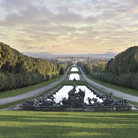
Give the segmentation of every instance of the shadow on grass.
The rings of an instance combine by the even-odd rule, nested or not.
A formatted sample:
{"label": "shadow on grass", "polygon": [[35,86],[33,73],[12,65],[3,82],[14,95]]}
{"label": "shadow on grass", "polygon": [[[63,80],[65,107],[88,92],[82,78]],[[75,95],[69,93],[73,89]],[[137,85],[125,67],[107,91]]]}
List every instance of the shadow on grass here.
{"label": "shadow on grass", "polygon": [[1,136],[4,138],[4,137],[15,138],[39,138],[43,137],[47,138],[50,137],[54,138],[69,137],[84,137],[82,138],[89,137],[96,137],[103,138],[104,135],[107,138],[112,135],[105,132],[104,134],[104,131],[107,131],[103,129],[100,133],[99,129],[92,129],[88,128],[86,129],[82,129],[75,127],[55,126],[43,125],[39,125],[35,126],[33,125],[29,125],[31,126],[21,127],[17,127],[19,128],[13,127],[4,127],[2,132],[0,132]]}
{"label": "shadow on grass", "polygon": [[42,115],[36,116],[20,116],[16,115],[16,118],[14,115],[10,115],[0,116],[0,122],[4,120],[6,122],[10,121],[13,120],[11,121],[22,122],[28,122],[26,123],[33,122],[57,122],[61,123],[62,121],[68,123],[84,123],[88,124],[93,123],[106,123],[111,124],[115,123],[120,124],[133,124],[131,123],[135,124],[138,123],[137,119],[138,115],[133,115],[127,116],[123,115],[115,116],[117,115],[111,116],[106,115],[102,116],[88,116],[90,117],[86,116],[85,117],[83,116],[71,116],[63,115],[65,116],[60,115],[56,115],[50,114],[52,115],[48,114],[50,115],[40,116]]}
{"label": "shadow on grass", "polygon": [[112,138],[116,137],[127,138],[133,138],[137,137],[138,133],[137,131],[138,125],[137,116],[138,118],[138,113],[133,113],[129,112],[125,113],[115,113],[117,114],[111,113],[80,113],[78,112],[74,113],[66,112],[68,113],[60,112],[28,112],[22,111],[24,112],[8,112],[4,114],[0,114],[0,137],[20,138],[24,137],[27,138],[31,138],[38,137],[36,138],[45,137],[53,137],[57,138],[66,137],[89,137],[96,138],[94,137],[103,138]]}

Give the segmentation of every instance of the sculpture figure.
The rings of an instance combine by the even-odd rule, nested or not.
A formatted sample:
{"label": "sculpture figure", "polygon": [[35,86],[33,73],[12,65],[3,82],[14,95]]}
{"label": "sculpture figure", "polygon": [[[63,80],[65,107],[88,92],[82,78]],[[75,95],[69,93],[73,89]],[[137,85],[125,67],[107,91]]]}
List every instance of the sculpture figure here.
{"label": "sculpture figure", "polygon": [[33,100],[30,100],[26,99],[24,103],[21,104],[26,105],[30,106],[34,104]]}
{"label": "sculpture figure", "polygon": [[112,96],[112,93],[106,93],[105,97],[103,99],[103,104],[106,106],[112,105],[114,102],[114,100]]}
{"label": "sculpture figure", "polygon": [[118,108],[119,111],[121,106],[122,109],[126,109],[130,106],[129,105],[126,99],[117,100],[112,97],[112,93],[101,94],[101,93],[96,90],[94,92],[102,98],[103,102],[99,102],[97,98],[92,98],[88,97],[88,103],[87,105],[84,101],[85,95],[85,89],[84,91],[80,89],[78,90],[80,91],[76,92],[76,84],[74,84],[72,89],[68,92],[68,98],[62,98],[59,103],[56,103],[54,100],[54,98],[53,93],[49,94],[50,95],[46,95],[44,94],[40,96],[42,97],[37,98],[37,97],[32,100],[28,100],[28,99],[23,103],[22,104],[23,107],[31,109],[31,108],[34,109],[34,107],[38,108],[45,107],[49,109],[47,110],[52,109],[52,111],[54,106],[54,109],[64,109],[64,110],[69,107],[70,108],[82,108],[83,110],[84,106],[86,109],[89,105],[91,108],[95,108],[101,110],[102,108],[104,109],[106,107],[114,108],[114,107]]}
{"label": "sculpture figure", "polygon": [[77,81],[74,77],[73,81]]}
{"label": "sculpture figure", "polygon": [[82,91],[80,88],[78,93],[74,93],[76,92],[76,86],[74,83],[73,88],[73,89],[68,92],[68,99],[64,98],[63,98],[62,102],[64,106],[70,106],[74,107],[83,106],[84,104],[85,91]]}
{"label": "sculpture figure", "polygon": [[86,91],[82,91],[80,88],[79,91],[77,94],[78,98],[80,102],[84,102],[85,92]]}

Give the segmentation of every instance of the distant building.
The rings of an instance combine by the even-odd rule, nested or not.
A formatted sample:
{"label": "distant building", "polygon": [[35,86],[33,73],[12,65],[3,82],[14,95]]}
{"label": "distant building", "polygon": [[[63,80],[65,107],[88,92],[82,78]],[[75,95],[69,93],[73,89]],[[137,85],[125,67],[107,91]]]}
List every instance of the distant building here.
{"label": "distant building", "polygon": [[89,62],[93,60],[95,58],[89,57],[57,57],[56,60],[60,62],[64,62],[71,61],[72,63],[83,62]]}

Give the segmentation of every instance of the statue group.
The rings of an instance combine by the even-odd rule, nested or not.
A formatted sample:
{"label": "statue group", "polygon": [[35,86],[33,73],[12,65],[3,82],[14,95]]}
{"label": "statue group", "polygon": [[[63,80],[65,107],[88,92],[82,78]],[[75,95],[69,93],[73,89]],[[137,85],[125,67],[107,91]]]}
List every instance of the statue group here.
{"label": "statue group", "polygon": [[68,106],[66,107],[71,107],[69,106],[76,108],[74,107],[79,107],[85,105],[84,100],[85,95],[85,91],[82,91],[80,88],[79,91],[80,92],[76,93],[76,85],[74,85],[72,91],[71,89],[68,93],[68,99],[64,98],[63,99],[62,101],[63,105]]}
{"label": "statue group", "polygon": [[34,100],[26,100],[23,104],[22,102],[22,107],[39,107],[53,108],[77,108],[98,107],[106,107],[123,106],[129,106],[128,102],[125,99],[117,100],[112,97],[112,93],[107,93],[102,95],[102,98],[103,102],[99,102],[97,98],[92,98],[88,97],[88,103],[85,103],[84,99],[85,97],[85,89],[84,91],[80,89],[79,89],[78,93],[76,89],[77,86],[74,84],[72,89],[68,92],[68,98],[64,98],[58,103],[55,102],[53,96],[50,97],[45,95],[41,95],[41,97],[33,99]]}

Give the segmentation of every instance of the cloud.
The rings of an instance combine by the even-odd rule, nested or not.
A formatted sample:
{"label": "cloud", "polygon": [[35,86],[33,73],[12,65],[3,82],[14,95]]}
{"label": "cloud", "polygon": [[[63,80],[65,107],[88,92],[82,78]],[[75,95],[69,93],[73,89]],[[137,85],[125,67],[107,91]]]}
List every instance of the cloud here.
{"label": "cloud", "polygon": [[111,49],[107,49],[108,53],[110,51],[111,52],[115,50],[112,48]]}
{"label": "cloud", "polygon": [[87,0],[88,3],[98,3],[100,1],[98,0]]}
{"label": "cloud", "polygon": [[45,47],[40,47],[40,49],[45,49]]}
{"label": "cloud", "polygon": [[25,49],[36,49],[38,47],[28,47]]}
{"label": "cloud", "polygon": [[85,23],[92,24],[96,23],[98,21],[98,17],[90,16],[88,18],[87,16],[84,20]]}
{"label": "cloud", "polygon": [[36,6],[37,5],[35,1],[37,0],[1,0],[0,5],[1,9],[2,13],[1,11],[3,18],[3,19],[7,18],[7,17],[12,15],[16,13],[16,14],[20,14],[20,11],[27,9],[27,8],[32,6],[32,5]]}
{"label": "cloud", "polygon": [[40,47],[36,46],[38,47],[28,47],[25,49],[38,49],[42,50],[46,48],[43,46],[44,47]]}
{"label": "cloud", "polygon": [[76,13],[69,12],[61,13],[56,14],[49,10],[47,7],[39,8],[33,5],[31,5],[27,7],[26,8],[19,11],[11,14],[5,15],[5,17],[4,21],[0,21],[0,26],[10,27],[13,26],[22,25],[26,27],[26,25],[35,25],[39,26],[41,25],[58,24],[73,23],[77,23],[82,22],[83,18],[82,16]]}
{"label": "cloud", "polygon": [[59,13],[68,13],[69,12],[69,8],[67,7],[62,6],[58,6],[57,8],[56,6],[56,11]]}
{"label": "cloud", "polygon": [[20,11],[20,14],[18,13],[11,14],[7,16],[5,16],[5,20],[0,22],[0,25],[3,26],[10,26],[8,27],[12,26],[21,25],[25,26],[26,24],[29,25],[33,24],[35,25],[39,25],[43,24],[43,25],[48,23],[49,21],[48,22],[49,18],[49,15],[51,18],[52,14],[51,16],[52,13],[47,9],[46,8],[42,9],[38,9],[37,7],[32,6],[30,7],[29,7],[24,10]]}
{"label": "cloud", "polygon": [[[137,4],[137,0],[116,0],[118,1],[108,0],[104,1],[100,0],[82,0],[78,1],[70,0],[64,0],[60,1],[54,0],[47,1],[41,0],[1,0],[0,5],[2,10],[1,14],[2,20],[0,20],[0,36],[1,40],[10,42],[15,45],[15,44],[19,47],[24,46],[24,49],[31,49],[40,51],[46,49],[44,46],[49,44],[49,50],[53,48],[53,51],[64,48],[65,49],[78,48],[81,52],[88,48],[93,51],[99,47],[107,48],[108,51],[110,44],[113,48],[117,45],[127,45],[131,44],[136,43],[138,34],[138,21],[137,19],[138,15]],[[67,52],[69,50],[64,50]]]}
{"label": "cloud", "polygon": [[138,1],[136,0],[122,0],[123,3],[126,3],[130,5],[138,5]]}
{"label": "cloud", "polygon": [[58,23],[78,23],[82,21],[82,16],[78,14],[74,13],[62,13],[64,14],[59,14],[55,15],[53,19],[52,20],[53,22]]}
{"label": "cloud", "polygon": [[54,45],[52,45],[52,48],[56,48],[60,46]]}

